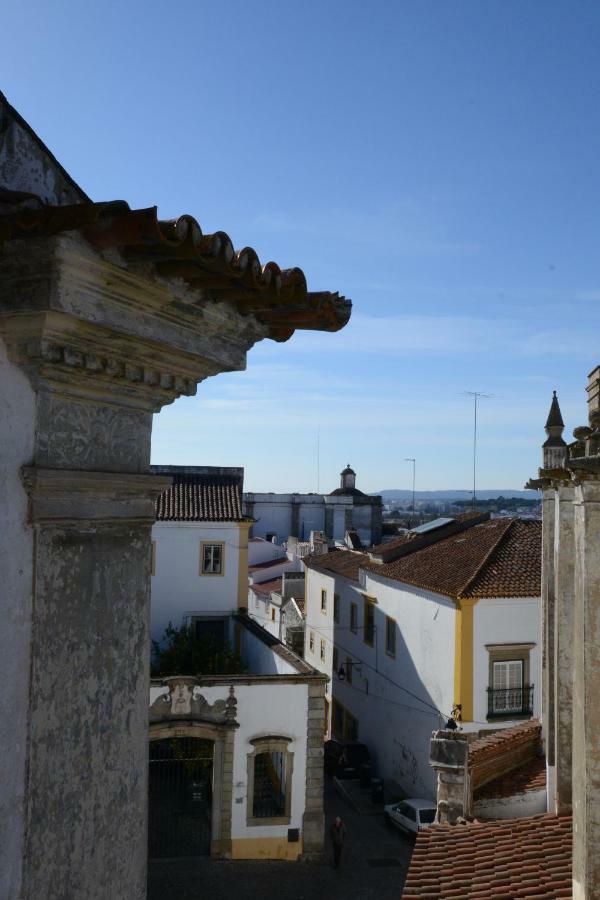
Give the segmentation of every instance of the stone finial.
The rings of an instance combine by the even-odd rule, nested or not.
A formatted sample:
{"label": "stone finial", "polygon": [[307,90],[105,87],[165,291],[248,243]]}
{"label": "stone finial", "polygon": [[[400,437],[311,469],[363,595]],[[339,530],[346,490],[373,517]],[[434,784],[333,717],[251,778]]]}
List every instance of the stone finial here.
{"label": "stone finial", "polygon": [[237,713],[237,700],[235,696],[234,686],[230,684],[229,690],[229,694],[227,699],[225,703],[226,708],[225,715],[227,721],[235,721]]}
{"label": "stone finial", "polygon": [[562,436],[564,429],[564,425],[556,392],[554,390],[549,413],[545,427],[547,438],[543,445],[543,468],[547,470],[563,468],[566,461],[567,453],[567,446]]}

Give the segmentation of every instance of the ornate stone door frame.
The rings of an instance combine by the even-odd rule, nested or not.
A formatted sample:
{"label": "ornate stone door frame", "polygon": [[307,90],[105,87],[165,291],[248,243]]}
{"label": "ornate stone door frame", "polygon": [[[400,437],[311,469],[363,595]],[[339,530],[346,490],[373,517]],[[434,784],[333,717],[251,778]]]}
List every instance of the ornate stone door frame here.
{"label": "ornate stone door frame", "polygon": [[149,742],[171,738],[198,738],[212,741],[214,745],[212,780],[211,835],[211,856],[216,857],[230,856],[231,852],[231,833],[233,782],[233,761],[234,739],[236,724],[217,724],[195,720],[183,720],[179,719],[153,723],[149,729]]}

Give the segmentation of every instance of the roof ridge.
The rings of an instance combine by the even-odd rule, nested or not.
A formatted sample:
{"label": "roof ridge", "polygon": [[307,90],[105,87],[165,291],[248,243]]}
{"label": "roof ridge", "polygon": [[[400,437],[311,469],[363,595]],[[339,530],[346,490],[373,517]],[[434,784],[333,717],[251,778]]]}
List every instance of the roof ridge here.
{"label": "roof ridge", "polygon": [[[497,540],[493,543],[474,573],[467,580],[463,587],[457,593],[458,598],[464,597],[468,589],[476,580],[490,560],[492,556],[498,548],[510,530],[516,519],[510,518],[507,525],[502,531]],[[489,520],[493,522],[498,520]]]}

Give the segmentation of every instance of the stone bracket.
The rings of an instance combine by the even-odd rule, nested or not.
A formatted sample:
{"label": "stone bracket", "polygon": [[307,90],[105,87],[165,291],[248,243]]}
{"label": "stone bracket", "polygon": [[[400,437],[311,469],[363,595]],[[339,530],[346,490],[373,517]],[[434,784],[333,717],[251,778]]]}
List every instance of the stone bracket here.
{"label": "stone bracket", "polygon": [[29,497],[29,519],[31,523],[78,521],[85,520],[103,522],[134,520],[139,523],[152,524],[155,520],[155,498],[170,487],[173,479],[161,476],[58,469],[42,469],[28,466],[21,469],[22,480]]}

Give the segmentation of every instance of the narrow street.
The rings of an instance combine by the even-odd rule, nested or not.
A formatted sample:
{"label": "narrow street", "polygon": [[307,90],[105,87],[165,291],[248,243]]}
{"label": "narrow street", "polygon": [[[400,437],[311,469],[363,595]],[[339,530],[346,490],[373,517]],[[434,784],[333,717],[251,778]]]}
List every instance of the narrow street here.
{"label": "narrow street", "polygon": [[209,897],[213,900],[271,900],[318,900],[328,898],[343,898],[349,900],[399,900],[412,850],[412,840],[397,830],[386,828],[383,815],[360,815],[343,800],[328,782],[326,793],[326,818],[327,828],[336,815],[341,815],[347,827],[347,837],[340,870],[333,870],[328,843],[326,862],[318,864],[269,861],[214,861],[207,858],[191,859],[157,860],[149,864],[148,900],[193,900]]}

